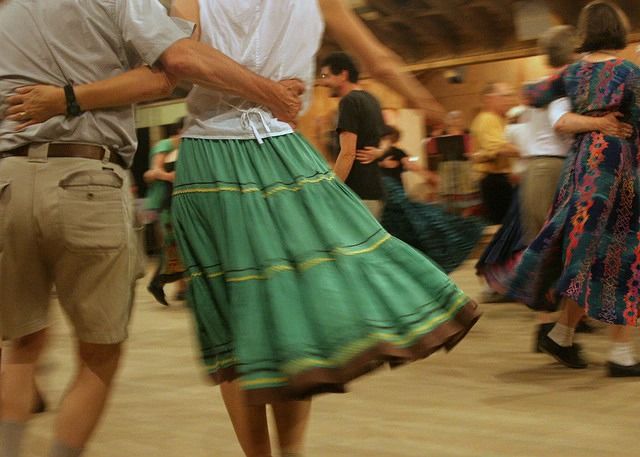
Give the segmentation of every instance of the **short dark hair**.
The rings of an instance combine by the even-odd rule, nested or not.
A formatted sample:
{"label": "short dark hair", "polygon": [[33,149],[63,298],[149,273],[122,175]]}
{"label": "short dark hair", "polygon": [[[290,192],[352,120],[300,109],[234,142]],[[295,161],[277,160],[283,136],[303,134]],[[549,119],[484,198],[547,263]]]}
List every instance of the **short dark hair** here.
{"label": "short dark hair", "polygon": [[616,5],[606,0],[596,0],[584,7],[580,15],[578,23],[579,35],[582,41],[582,45],[578,48],[578,52],[593,52],[601,50],[612,49],[618,50],[626,48],[627,44],[627,37],[629,29],[629,22],[627,17],[621,9]]}
{"label": "short dark hair", "polygon": [[340,75],[345,69],[348,73],[348,78],[350,82],[357,83],[359,79],[359,71],[355,62],[348,54],[341,52],[336,52],[331,54],[322,61],[321,67],[328,67],[333,75]]}

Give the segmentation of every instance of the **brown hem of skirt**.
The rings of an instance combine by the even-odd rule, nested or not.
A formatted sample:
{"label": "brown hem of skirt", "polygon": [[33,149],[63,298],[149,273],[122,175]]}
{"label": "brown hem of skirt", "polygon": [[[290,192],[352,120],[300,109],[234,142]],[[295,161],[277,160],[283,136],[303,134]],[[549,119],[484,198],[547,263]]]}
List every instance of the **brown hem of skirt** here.
{"label": "brown hem of skirt", "polygon": [[[347,383],[374,370],[387,363],[393,368],[413,361],[425,358],[442,348],[449,351],[459,343],[482,315],[475,302],[469,301],[457,314],[455,318],[442,324],[430,332],[424,335],[409,347],[401,348],[388,343],[380,343],[355,357],[339,368],[314,368],[291,377],[288,386],[245,390],[249,404],[258,405],[291,400],[299,400],[323,393],[345,393]],[[211,379],[217,384],[237,379],[238,375],[233,366],[210,374]]]}

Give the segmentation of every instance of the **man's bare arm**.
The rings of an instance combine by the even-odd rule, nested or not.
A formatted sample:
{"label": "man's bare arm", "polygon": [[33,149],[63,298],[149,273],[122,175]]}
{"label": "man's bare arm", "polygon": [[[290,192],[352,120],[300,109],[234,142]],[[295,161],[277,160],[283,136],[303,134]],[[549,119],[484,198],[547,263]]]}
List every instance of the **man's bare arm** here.
{"label": "man's bare arm", "polygon": [[[162,71],[144,66],[126,72],[108,79],[92,83],[73,86],[77,101],[83,111],[87,111],[124,106],[169,96],[175,87],[175,80],[169,75]],[[66,114],[66,101],[63,88],[55,86],[39,85],[19,87],[13,95],[7,98],[8,108],[5,113],[7,119],[21,123],[15,129],[20,130],[32,125],[43,122],[54,116]]]}
{"label": "man's bare arm", "polygon": [[621,122],[619,118],[624,116],[620,113],[610,113],[601,117],[585,116],[570,112],[565,114],[554,124],[554,128],[557,132],[565,134],[574,134],[594,131],[598,131],[608,136],[614,136],[622,138],[626,138],[632,135],[633,131],[633,127],[629,124]]}
{"label": "man's bare arm", "polygon": [[356,156],[357,138],[357,134],[350,132],[344,131],[339,134],[340,147],[340,151],[334,166],[334,172],[341,180],[345,181],[347,178],[352,168]]}

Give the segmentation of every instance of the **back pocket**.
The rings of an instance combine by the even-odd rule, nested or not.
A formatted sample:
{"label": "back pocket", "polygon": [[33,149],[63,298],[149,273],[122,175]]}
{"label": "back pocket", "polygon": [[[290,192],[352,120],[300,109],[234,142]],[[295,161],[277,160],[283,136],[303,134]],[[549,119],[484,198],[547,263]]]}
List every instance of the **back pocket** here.
{"label": "back pocket", "polygon": [[62,180],[59,184],[60,200],[64,241],[67,249],[77,252],[103,252],[116,251],[122,248],[125,243],[127,230],[125,201],[123,195],[123,179],[112,170],[104,169],[100,170],[86,170],[73,173]]}

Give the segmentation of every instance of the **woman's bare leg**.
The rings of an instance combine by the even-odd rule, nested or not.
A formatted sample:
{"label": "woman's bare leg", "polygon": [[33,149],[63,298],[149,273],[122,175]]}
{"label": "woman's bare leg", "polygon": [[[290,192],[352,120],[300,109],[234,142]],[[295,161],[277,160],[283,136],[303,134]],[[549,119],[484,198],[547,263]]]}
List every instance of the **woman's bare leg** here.
{"label": "woman's bare leg", "polygon": [[271,450],[266,412],[266,406],[251,406],[247,404],[245,395],[239,385],[238,381],[221,383],[220,387],[223,399],[237,437],[246,457],[271,457]]}
{"label": "woman's bare leg", "polygon": [[306,400],[302,401],[293,401],[274,403],[272,407],[277,428],[279,445],[282,456],[288,456],[292,457],[302,455],[304,445],[304,441],[311,410],[311,400]]}

